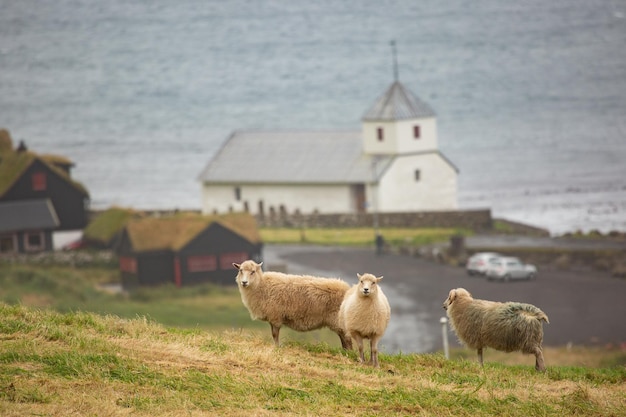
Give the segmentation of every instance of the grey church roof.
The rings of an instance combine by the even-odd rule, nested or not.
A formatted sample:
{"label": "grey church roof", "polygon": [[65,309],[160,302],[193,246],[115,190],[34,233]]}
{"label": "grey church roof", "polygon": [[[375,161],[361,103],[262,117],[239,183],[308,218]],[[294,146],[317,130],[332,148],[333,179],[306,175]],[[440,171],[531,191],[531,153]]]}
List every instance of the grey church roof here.
{"label": "grey church roof", "polygon": [[0,203],[0,232],[10,232],[42,229],[47,230],[59,227],[59,220],[55,210],[49,199],[39,199],[37,200],[29,200],[15,201]]}
{"label": "grey church roof", "polygon": [[363,117],[362,121],[388,121],[419,118],[434,117],[435,113],[428,105],[415,96],[398,81],[395,81],[387,90],[383,95],[379,97],[371,108],[367,111]]}
{"label": "grey church roof", "polygon": [[214,156],[199,176],[199,180],[214,183],[281,183],[285,184],[302,183],[336,184],[367,183],[373,182],[372,158],[377,158],[377,171],[379,175],[391,161],[393,157],[365,155],[362,151],[362,130],[309,130],[305,131],[293,130],[270,131],[258,130],[240,130],[234,132]]}

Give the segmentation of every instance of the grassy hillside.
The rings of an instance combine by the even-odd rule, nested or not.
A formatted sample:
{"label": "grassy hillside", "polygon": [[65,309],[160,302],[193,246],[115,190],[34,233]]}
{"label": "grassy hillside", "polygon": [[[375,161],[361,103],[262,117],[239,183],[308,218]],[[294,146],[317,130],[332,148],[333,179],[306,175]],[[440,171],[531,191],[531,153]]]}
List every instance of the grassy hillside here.
{"label": "grassy hillside", "polygon": [[623,366],[595,368],[549,366],[546,374],[537,374],[531,366],[511,366],[489,363],[482,370],[475,362],[460,359],[449,361],[437,354],[380,355],[381,369],[358,365],[354,352],[347,353],[324,344],[292,343],[277,349],[265,339],[247,331],[207,331],[199,329],[185,330],[164,327],[143,318],[129,319],[76,312],[62,313],[0,303],[0,416],[44,415],[49,416],[88,415],[100,416],[117,415],[152,416],[207,415],[234,416],[247,415],[398,416],[413,415],[436,416],[552,416],[575,415],[613,416],[626,415],[626,370]]}

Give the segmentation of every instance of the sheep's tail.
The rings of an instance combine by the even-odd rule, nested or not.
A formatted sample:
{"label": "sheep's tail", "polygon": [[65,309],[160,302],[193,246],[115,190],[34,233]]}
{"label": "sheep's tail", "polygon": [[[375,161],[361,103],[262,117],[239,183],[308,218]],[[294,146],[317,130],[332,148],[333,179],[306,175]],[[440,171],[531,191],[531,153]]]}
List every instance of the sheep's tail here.
{"label": "sheep's tail", "polygon": [[508,312],[512,315],[521,315],[538,320],[539,321],[544,321],[549,324],[549,320],[547,315],[540,309],[534,305],[522,303],[509,303],[507,307]]}

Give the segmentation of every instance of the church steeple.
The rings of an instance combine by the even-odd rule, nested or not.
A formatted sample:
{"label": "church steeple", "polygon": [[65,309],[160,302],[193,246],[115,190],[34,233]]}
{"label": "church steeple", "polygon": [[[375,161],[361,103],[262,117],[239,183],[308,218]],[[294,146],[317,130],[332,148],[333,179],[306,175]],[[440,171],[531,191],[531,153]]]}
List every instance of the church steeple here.
{"label": "church steeple", "polygon": [[368,154],[384,154],[388,155],[437,150],[438,149],[435,113],[429,105],[422,101],[407,89],[398,79],[398,73],[395,41],[391,41],[394,67],[394,81],[384,94],[379,97],[362,118],[363,128],[364,152]]}

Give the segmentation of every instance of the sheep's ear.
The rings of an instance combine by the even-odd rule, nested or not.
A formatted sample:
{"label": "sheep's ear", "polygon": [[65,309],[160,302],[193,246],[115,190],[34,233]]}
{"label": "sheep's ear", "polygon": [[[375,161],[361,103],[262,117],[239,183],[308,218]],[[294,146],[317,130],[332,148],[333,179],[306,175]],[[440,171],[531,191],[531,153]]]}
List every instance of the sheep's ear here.
{"label": "sheep's ear", "polygon": [[358,279],[360,280],[362,277],[362,275],[358,273],[356,274]]}
{"label": "sheep's ear", "polygon": [[449,292],[449,297],[450,301],[453,301],[456,297],[456,291],[457,290],[453,289]]}
{"label": "sheep's ear", "polygon": [[238,270],[239,270],[241,265],[236,263],[232,263],[233,266]]}
{"label": "sheep's ear", "polygon": [[383,279],[383,276],[378,277],[376,278],[378,282],[379,281]]}
{"label": "sheep's ear", "polygon": [[263,264],[263,262],[261,262],[256,265],[259,267],[261,267]]}

